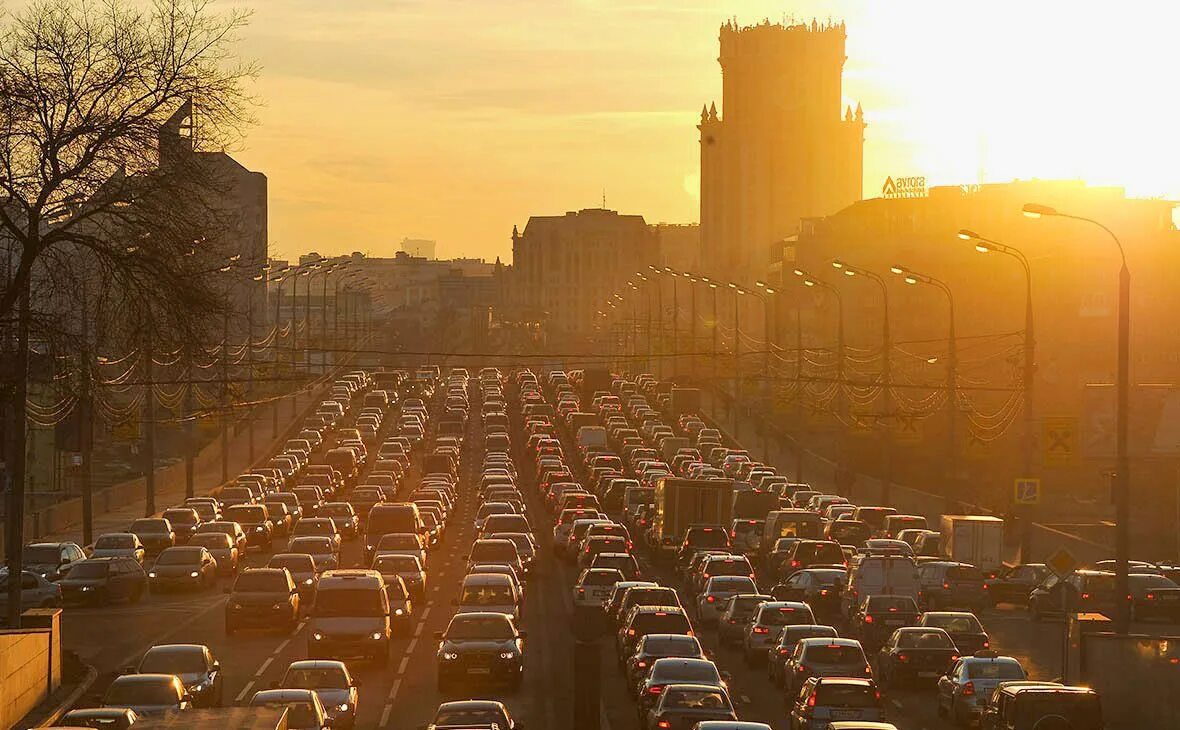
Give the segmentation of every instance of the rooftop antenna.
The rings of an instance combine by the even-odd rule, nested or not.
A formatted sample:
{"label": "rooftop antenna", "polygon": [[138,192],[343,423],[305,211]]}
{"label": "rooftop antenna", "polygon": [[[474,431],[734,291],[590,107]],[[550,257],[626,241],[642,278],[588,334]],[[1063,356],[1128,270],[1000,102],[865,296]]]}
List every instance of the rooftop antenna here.
{"label": "rooftop antenna", "polygon": [[605,210],[607,209],[606,200],[605,188],[603,188],[602,197],[602,209]]}

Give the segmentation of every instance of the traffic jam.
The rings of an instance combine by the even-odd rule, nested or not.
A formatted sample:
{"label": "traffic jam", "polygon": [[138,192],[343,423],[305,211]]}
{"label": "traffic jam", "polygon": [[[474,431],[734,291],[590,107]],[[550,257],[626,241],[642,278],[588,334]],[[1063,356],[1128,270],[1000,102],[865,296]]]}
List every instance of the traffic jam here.
{"label": "traffic jam", "polygon": [[[992,517],[948,514],[938,526],[883,505],[863,505],[792,480],[753,457],[704,417],[699,391],[598,370],[431,368],[347,373],[272,459],[209,497],[197,497],[97,539],[91,551],[62,566],[54,586],[67,606],[134,602],[166,593],[223,592],[223,635],[217,641],[153,645],[105,687],[99,702],[69,711],[59,725],[122,729],[144,717],[231,705],[287,708],[289,728],[385,727],[466,730],[581,727],[573,709],[588,690],[572,679],[571,654],[592,645],[601,671],[592,688],[600,726],[623,730],[877,730],[965,726],[1012,729],[1101,727],[1100,699],[1092,689],[1066,686],[1038,674],[992,634],[990,622],[1049,619],[1062,611],[1054,578],[1044,565],[1003,565]],[[223,657],[261,636],[274,651],[261,667],[232,665]],[[1108,573],[1099,566],[1075,575],[1095,603],[1110,599]],[[1147,594],[1180,590],[1163,574],[1143,572]]]}

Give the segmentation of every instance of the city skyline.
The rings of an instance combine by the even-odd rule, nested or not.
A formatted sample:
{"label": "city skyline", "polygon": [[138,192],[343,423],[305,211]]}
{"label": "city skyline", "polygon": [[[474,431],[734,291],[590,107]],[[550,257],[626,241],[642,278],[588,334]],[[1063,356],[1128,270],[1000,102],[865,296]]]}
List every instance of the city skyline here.
{"label": "city skyline", "polygon": [[[261,63],[259,123],[241,143],[241,159],[270,176],[275,220],[270,242],[275,255],[290,256],[305,251],[390,253],[404,236],[438,239],[440,256],[508,257],[511,227],[535,213],[552,214],[599,205],[605,189],[607,207],[662,222],[698,221],[698,123],[701,99],[718,98],[717,28],[730,17],[743,24],[793,17],[843,20],[849,28],[845,102],[866,108],[864,196],[876,196],[886,175],[925,175],[932,184],[972,183],[1020,178],[1081,177],[1092,183],[1124,184],[1133,195],[1180,197],[1180,182],[1169,181],[1166,171],[1180,161],[1180,147],[1163,135],[1178,102],[1158,92],[1146,70],[1173,66],[1177,51],[1164,44],[1180,9],[1134,0],[1113,11],[1097,3],[988,4],[909,2],[878,4],[840,0],[821,2],[589,2],[409,2],[324,5],[303,0],[251,0],[254,19],[243,35],[243,52]],[[1102,56],[1086,50],[1112,23],[1124,29],[1102,38]],[[1004,35],[1003,54],[987,39]]]}

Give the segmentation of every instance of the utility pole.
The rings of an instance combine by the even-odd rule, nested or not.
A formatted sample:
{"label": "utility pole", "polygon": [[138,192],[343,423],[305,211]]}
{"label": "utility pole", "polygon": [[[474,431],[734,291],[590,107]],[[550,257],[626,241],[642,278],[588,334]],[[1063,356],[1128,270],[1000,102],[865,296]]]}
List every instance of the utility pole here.
{"label": "utility pole", "polygon": [[254,325],[254,309],[253,305],[254,293],[254,287],[250,286],[247,297],[247,334],[246,341],[247,381],[247,404],[246,411],[248,422],[248,458],[251,465],[255,458],[255,424],[253,399],[254,387],[254,347],[253,343]]}
{"label": "utility pole", "polygon": [[[278,363],[280,323],[282,294],[282,282],[284,277],[280,276],[275,279],[276,287],[274,329],[274,338],[272,346],[272,369],[275,374],[279,373]],[[279,400],[273,400],[272,405],[272,438],[277,438],[279,430]]]}
{"label": "utility pole", "polygon": [[221,372],[221,402],[223,410],[221,417],[222,428],[221,433],[221,483],[228,483],[229,471],[229,432],[231,425],[228,390],[229,325],[229,314],[228,309],[223,319],[223,340],[221,348],[222,363]]}
{"label": "utility pole", "polygon": [[91,466],[93,434],[93,358],[90,348],[90,340],[87,289],[84,284],[81,293],[81,323],[82,367],[81,396],[79,400],[78,429],[79,450],[81,454],[80,474],[83,518],[83,545],[90,545],[93,541],[92,471]]}
{"label": "utility pole", "polygon": [[27,451],[26,439],[27,425],[26,411],[30,322],[31,318],[29,285],[26,284],[21,294],[18,316],[16,352],[12,374],[10,414],[11,419],[8,447],[8,499],[6,515],[6,561],[9,576],[17,577],[8,581],[7,612],[9,627],[19,629],[21,625],[21,577],[23,568],[24,504]]}
{"label": "utility pole", "polygon": [[673,318],[672,341],[672,354],[671,367],[673,374],[679,374],[679,338],[678,340],[679,324],[678,289],[678,276],[674,273],[669,273],[673,284]]}
{"label": "utility pole", "polygon": [[193,352],[187,340],[183,346],[183,355],[185,359],[185,377],[183,411],[185,439],[185,461],[184,465],[185,479],[185,493],[187,499],[195,496],[194,472],[194,462],[196,447],[194,407],[194,387]]}

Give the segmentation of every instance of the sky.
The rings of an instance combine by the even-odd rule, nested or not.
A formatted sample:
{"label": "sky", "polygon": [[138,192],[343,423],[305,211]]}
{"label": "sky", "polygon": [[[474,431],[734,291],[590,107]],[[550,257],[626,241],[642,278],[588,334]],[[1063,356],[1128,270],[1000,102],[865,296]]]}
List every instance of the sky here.
{"label": "sky", "polygon": [[1126,186],[1132,195],[1180,197],[1180,98],[1171,79],[1180,64],[1180,4],[1170,0],[1020,0],[728,0],[226,0],[255,12],[240,49],[260,64],[258,121],[234,152],[239,161],[269,176],[271,254],[290,258],[307,251],[391,256],[403,237],[437,239],[439,256],[510,257],[512,228],[530,217],[602,205],[655,222],[695,222],[699,216],[697,122],[702,104],[720,99],[721,75],[716,61],[718,28],[723,21],[842,20],[848,25],[845,102],[863,104],[866,120],[864,196],[878,196],[886,175],[925,175],[932,185],[1065,177]]}

